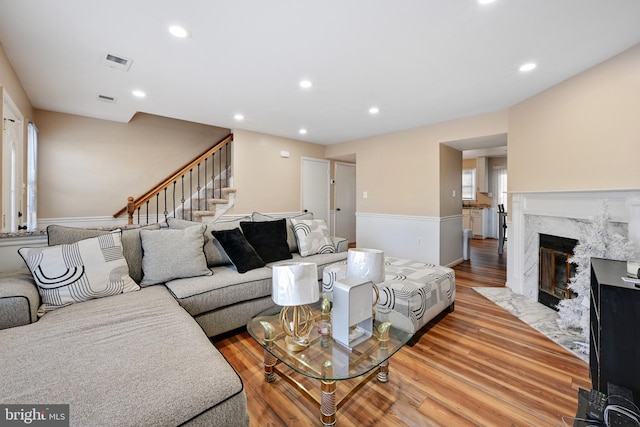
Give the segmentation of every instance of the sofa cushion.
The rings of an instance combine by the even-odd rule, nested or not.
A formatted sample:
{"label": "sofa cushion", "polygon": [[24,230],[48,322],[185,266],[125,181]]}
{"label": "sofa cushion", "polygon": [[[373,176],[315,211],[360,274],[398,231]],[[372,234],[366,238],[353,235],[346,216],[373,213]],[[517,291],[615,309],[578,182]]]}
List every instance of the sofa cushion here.
{"label": "sofa cushion", "polygon": [[0,272],[0,329],[9,328],[28,324],[37,321],[37,311],[40,305],[40,298],[34,278],[26,267],[22,269],[4,272]]}
{"label": "sofa cushion", "polygon": [[[287,226],[287,243],[288,243],[290,252],[294,253],[299,251],[297,241],[291,220],[292,219],[306,219],[310,220],[314,219],[313,213],[309,212],[290,217],[285,218]],[[268,215],[256,212],[254,212],[251,217],[253,222],[267,221],[271,221],[279,218]]]}
{"label": "sofa cushion", "polygon": [[200,276],[213,274],[207,265],[203,250],[205,225],[200,225],[183,229],[147,230],[142,230],[140,234],[142,242],[143,254],[142,263],[143,275],[141,287],[162,283],[176,278]]}
{"label": "sofa cushion", "polygon": [[123,254],[120,230],[100,236],[82,240],[75,243],[35,248],[22,248],[18,250],[32,274],[38,288],[43,304],[38,314],[75,303],[108,296],[139,290],[140,288],[129,275],[128,267]]}
{"label": "sofa cushion", "polygon": [[135,292],[86,302],[50,312],[35,323],[24,327],[1,330],[2,358],[0,365],[0,401],[4,404],[23,404],[27,402],[65,403],[70,405],[72,426],[182,426],[208,412],[224,408],[234,413],[217,413],[218,425],[244,426],[248,424],[243,384],[233,369],[205,335],[200,327],[177,303],[164,286],[154,286]]}
{"label": "sofa cushion", "polygon": [[265,263],[247,240],[239,228],[235,228],[231,230],[214,231],[213,234],[216,239],[222,246],[225,252],[236,268],[238,273],[244,273],[257,268],[264,267]]}
{"label": "sofa cushion", "polygon": [[318,277],[322,279],[324,268],[327,266],[337,262],[347,260],[348,252],[344,251],[342,252],[331,253],[321,254],[317,254],[304,257],[297,253],[293,255],[292,262],[312,262],[316,264],[318,268]]}
{"label": "sofa cushion", "polygon": [[[240,275],[233,266],[221,266],[213,268],[214,275],[192,278],[174,280],[167,282],[166,286],[187,312],[194,316],[224,308],[271,295],[271,283],[272,269],[263,267],[254,269]],[[246,319],[245,324],[250,319]]]}
{"label": "sofa cushion", "polygon": [[[156,230],[161,227],[158,223],[143,225],[127,225],[122,228],[122,240],[123,253],[129,268],[129,274],[134,281],[139,284],[142,279],[142,249],[140,235],[140,230]],[[114,228],[106,229],[81,228],[52,225],[47,227],[48,245],[72,244],[80,240],[107,234]]]}
{"label": "sofa cushion", "polygon": [[[228,220],[218,220],[212,223],[204,223],[206,227],[204,251],[208,266],[211,267],[233,264],[232,263],[220,243],[215,239],[212,233],[214,231],[228,230],[240,227],[240,222],[251,220],[249,216]],[[168,217],[167,222],[170,229],[182,229],[197,225],[202,225],[203,223]]]}
{"label": "sofa cushion", "polygon": [[331,238],[326,222],[323,220],[304,220],[292,219],[292,222],[298,243],[299,251],[300,255],[304,257],[320,253],[335,253],[336,249]]}
{"label": "sofa cushion", "polygon": [[256,222],[240,222],[243,234],[248,242],[255,250],[263,261],[266,263],[288,259],[291,259],[291,253],[287,243],[286,222],[284,218],[279,220]]}

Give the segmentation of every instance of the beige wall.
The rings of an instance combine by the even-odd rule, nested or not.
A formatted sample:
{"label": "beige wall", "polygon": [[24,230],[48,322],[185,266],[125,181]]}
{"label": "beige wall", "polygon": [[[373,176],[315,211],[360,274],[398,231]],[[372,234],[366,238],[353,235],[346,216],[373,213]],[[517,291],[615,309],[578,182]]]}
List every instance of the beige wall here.
{"label": "beige wall", "polygon": [[[337,158],[355,153],[357,160],[357,198],[356,209],[359,212],[439,217],[442,212],[453,212],[450,206],[440,208],[441,178],[440,146],[442,142],[496,134],[507,132],[507,110],[500,111],[379,136],[328,146],[325,153],[328,158]],[[461,200],[458,196],[458,205],[457,214],[461,213]],[[455,167],[461,171],[461,157]],[[369,194],[367,200],[362,197],[363,190]]]}
{"label": "beige wall", "polygon": [[603,63],[509,109],[508,166],[510,192],[609,189],[640,189],[640,168],[637,163],[640,158],[640,44]]}
{"label": "beige wall", "polygon": [[[33,115],[33,108],[29,99],[16,73],[8,59],[1,43],[0,44],[0,88],[8,94],[26,119],[32,119]],[[0,109],[2,109],[1,104]]]}
{"label": "beige wall", "polygon": [[139,196],[210,147],[229,132],[225,129],[139,113],[128,123],[121,123],[41,110],[35,110],[35,116],[39,131],[38,218],[53,218],[107,216],[113,214],[126,205],[127,196]]}
{"label": "beige wall", "polygon": [[[234,172],[234,185],[238,190],[234,206],[228,214],[249,214],[255,211],[264,213],[299,212],[301,208],[301,157],[307,157],[324,159],[324,146],[290,139],[242,130],[234,130],[233,156]],[[287,151],[291,154],[289,158],[280,157],[280,151]]]}

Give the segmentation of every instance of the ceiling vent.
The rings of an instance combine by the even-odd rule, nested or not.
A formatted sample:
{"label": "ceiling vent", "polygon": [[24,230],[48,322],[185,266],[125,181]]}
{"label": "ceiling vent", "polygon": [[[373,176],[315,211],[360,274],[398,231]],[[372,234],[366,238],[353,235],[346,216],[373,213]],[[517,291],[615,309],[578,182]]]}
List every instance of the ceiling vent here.
{"label": "ceiling vent", "polygon": [[104,95],[98,95],[97,97],[99,101],[110,103],[116,103],[116,99],[117,98]]}
{"label": "ceiling vent", "polygon": [[132,59],[126,58],[121,56],[110,54],[106,54],[103,60],[104,64],[109,67],[125,71],[128,71],[133,61]]}

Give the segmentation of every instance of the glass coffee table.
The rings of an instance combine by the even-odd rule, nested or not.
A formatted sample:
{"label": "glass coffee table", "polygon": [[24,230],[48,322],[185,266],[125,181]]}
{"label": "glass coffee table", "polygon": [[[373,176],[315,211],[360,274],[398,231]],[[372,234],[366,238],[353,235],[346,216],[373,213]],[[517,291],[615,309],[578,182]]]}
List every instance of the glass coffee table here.
{"label": "glass coffee table", "polygon": [[[293,386],[320,409],[322,426],[332,426],[336,424],[336,411],[363,385],[376,375],[379,382],[387,383],[389,374],[388,359],[412,338],[413,334],[393,327],[392,323],[373,320],[373,335],[365,341],[350,349],[333,340],[332,335],[320,335],[318,326],[313,328],[309,338],[310,342],[308,347],[300,351],[292,351],[287,348],[279,319],[280,307],[276,306],[256,316],[247,325],[248,333],[264,348],[264,360],[265,382],[273,382],[276,378],[276,374]],[[314,393],[290,375],[295,373],[320,381],[320,393]],[[340,400],[336,400],[337,381],[356,379],[353,386]],[[329,314],[322,314],[321,303],[311,305],[314,321],[328,320]],[[278,367],[279,362],[291,368],[290,374]]]}

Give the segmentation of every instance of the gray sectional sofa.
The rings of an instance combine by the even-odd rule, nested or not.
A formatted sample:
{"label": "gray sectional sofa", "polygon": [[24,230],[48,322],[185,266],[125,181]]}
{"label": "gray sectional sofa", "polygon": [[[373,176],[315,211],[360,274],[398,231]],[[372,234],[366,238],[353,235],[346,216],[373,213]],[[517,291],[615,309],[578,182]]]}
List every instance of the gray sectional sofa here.
{"label": "gray sectional sofa", "polygon": [[[240,222],[275,221],[270,217],[256,213],[250,217],[204,225],[171,218],[167,224],[155,224],[123,230],[115,236],[107,230],[83,229],[54,226],[48,227],[49,247],[20,251],[30,269],[0,273],[0,404],[69,404],[71,426],[246,426],[249,422],[243,383],[231,366],[210,342],[210,337],[242,327],[256,314],[274,305],[271,299],[271,262],[240,274],[213,232],[238,230]],[[56,256],[67,257],[70,250],[93,240],[99,240],[99,250],[115,259],[110,242],[121,243],[122,254],[135,290],[67,304],[63,294],[54,300],[35,284],[47,278],[45,263]],[[317,263],[321,279],[324,266],[347,258],[347,241],[333,238],[334,252],[304,256],[304,260]],[[291,260],[301,259],[291,220],[286,220],[287,245]],[[125,280],[112,273],[114,284]]]}

